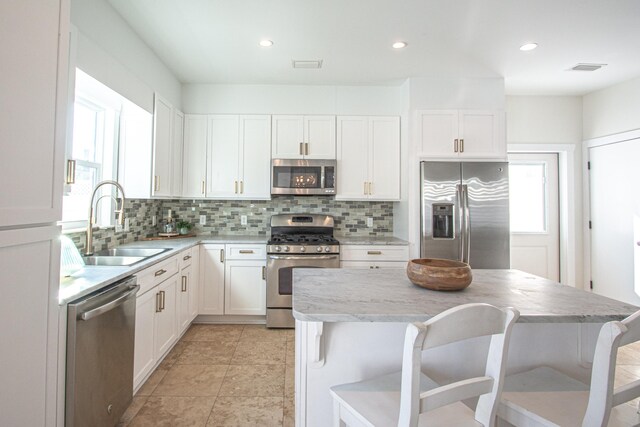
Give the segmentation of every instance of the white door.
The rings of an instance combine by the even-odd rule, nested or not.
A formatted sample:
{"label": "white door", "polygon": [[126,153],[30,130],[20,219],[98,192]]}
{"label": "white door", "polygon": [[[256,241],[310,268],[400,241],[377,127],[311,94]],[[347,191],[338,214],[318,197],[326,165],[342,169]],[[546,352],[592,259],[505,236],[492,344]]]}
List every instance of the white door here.
{"label": "white door", "polygon": [[640,139],[628,141],[591,148],[589,150],[590,169],[589,174],[590,196],[591,243],[591,279],[594,292],[605,296],[636,305],[640,305],[640,284],[636,280],[634,292],[634,268],[638,272],[640,265],[634,263],[634,251],[638,250],[640,237],[640,193],[637,187],[640,180],[640,170],[637,163],[640,158]]}
{"label": "white door", "polygon": [[157,297],[157,288],[149,291],[142,295],[138,295],[136,301],[135,328],[134,363],[134,388],[139,386],[153,367],[155,362],[154,345],[154,332],[155,314],[159,307],[159,300]]}
{"label": "white door", "polygon": [[271,167],[270,156],[271,148],[270,144],[271,126],[271,119],[269,115],[246,115],[240,117],[240,136],[239,134],[241,152],[240,161],[240,170],[239,177],[240,181],[239,190],[239,196],[243,198],[256,199],[269,199],[271,187],[270,180],[270,173]]}
{"label": "white door", "polygon": [[356,200],[367,198],[366,191],[366,182],[368,178],[368,121],[367,117],[355,116],[341,116],[337,118],[337,190],[336,199]]}
{"label": "white door", "polygon": [[511,250],[511,267],[517,269],[556,281],[560,279],[559,244],[558,170],[558,154],[536,153],[509,154],[510,210]]}
{"label": "white door", "polygon": [[193,276],[192,271],[192,266],[191,264],[181,269],[180,276],[179,286],[177,291],[178,295],[178,334],[180,334],[189,326],[192,319],[190,310],[191,296],[193,292],[190,288],[191,282]]}
{"label": "white door", "polygon": [[239,159],[238,135],[239,129],[239,116],[235,115],[216,115],[209,118],[209,140],[207,152],[208,154],[208,166],[207,170],[208,182],[206,191],[208,197],[227,197],[236,198],[239,193],[239,179],[238,175]]}
{"label": "white door", "polygon": [[336,120],[335,116],[304,116],[304,140],[306,144],[305,158],[314,159],[336,159]]}
{"label": "white door", "polygon": [[185,115],[183,162],[182,177],[183,177],[182,188],[182,195],[185,197],[205,197],[206,185],[207,151],[208,121],[207,115]]}
{"label": "white door", "polygon": [[183,156],[184,134],[184,114],[178,110],[174,110],[173,121],[172,160],[171,158],[172,166],[171,174],[172,178],[171,193],[172,196],[182,196],[182,172]]}
{"label": "white door", "polygon": [[200,278],[199,282],[200,294],[200,301],[199,314],[207,314],[220,315],[224,313],[224,270],[225,252],[224,245],[205,244],[200,246],[200,254],[199,258],[200,270]]}
{"label": "white door", "polygon": [[418,120],[420,128],[420,153],[424,155],[450,157],[457,157],[458,155],[455,142],[458,138],[458,110],[432,110],[419,112]]}
{"label": "white door", "polygon": [[495,111],[473,110],[460,110],[459,115],[459,148],[460,156],[477,158],[480,157],[504,157],[504,147],[502,134],[504,134],[504,130],[501,130],[502,122],[502,114]]}
{"label": "white door", "polygon": [[231,260],[226,262],[225,271],[225,314],[246,315],[266,315],[266,292],[265,273],[266,263],[262,260]]}
{"label": "white door", "polygon": [[400,121],[399,117],[371,117],[369,120],[369,186],[370,198],[377,200],[400,200]]}
{"label": "white door", "polygon": [[171,145],[173,137],[172,132],[173,113],[171,104],[156,93],[154,105],[154,132],[153,165],[153,196],[171,196]]}
{"label": "white door", "polygon": [[177,302],[176,298],[180,275],[176,274],[159,285],[156,289],[159,294],[160,311],[155,314],[154,337],[154,353],[156,361],[162,357],[167,350],[172,346],[177,336],[177,327],[178,323],[177,316]]}
{"label": "white door", "polygon": [[272,158],[277,159],[303,159],[304,126],[303,116],[289,115],[274,115],[272,118]]}

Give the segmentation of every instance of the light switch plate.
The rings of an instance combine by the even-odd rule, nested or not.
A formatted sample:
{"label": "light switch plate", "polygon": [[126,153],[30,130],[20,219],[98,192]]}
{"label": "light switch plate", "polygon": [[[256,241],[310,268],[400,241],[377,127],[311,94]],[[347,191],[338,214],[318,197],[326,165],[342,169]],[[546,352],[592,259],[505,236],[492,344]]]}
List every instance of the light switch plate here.
{"label": "light switch plate", "polygon": [[157,224],[157,219],[156,215],[153,215],[152,218],[152,226],[156,226]]}
{"label": "light switch plate", "polygon": [[206,215],[200,215],[199,217],[199,221],[200,225],[206,225]]}
{"label": "light switch plate", "polygon": [[241,225],[247,225],[247,216],[245,215],[241,215]]}
{"label": "light switch plate", "polygon": [[371,217],[367,217],[367,227],[372,228],[373,226],[373,218]]}

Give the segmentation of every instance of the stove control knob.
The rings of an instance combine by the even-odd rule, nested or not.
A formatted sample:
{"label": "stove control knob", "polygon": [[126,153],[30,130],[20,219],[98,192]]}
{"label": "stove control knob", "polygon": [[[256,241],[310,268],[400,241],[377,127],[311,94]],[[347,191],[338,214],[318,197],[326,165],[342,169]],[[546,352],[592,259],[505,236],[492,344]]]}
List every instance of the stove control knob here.
{"label": "stove control knob", "polygon": [[324,249],[325,252],[330,252],[330,247],[328,246],[327,245]]}
{"label": "stove control knob", "polygon": [[290,250],[291,249],[287,246],[284,247],[284,252],[289,252]]}
{"label": "stove control knob", "polygon": [[316,249],[317,252],[322,252],[322,250],[323,250],[321,246],[318,246]]}
{"label": "stove control knob", "polygon": [[300,247],[300,252],[305,252],[306,250],[307,249],[303,246]]}
{"label": "stove control knob", "polygon": [[281,252],[282,250],[283,249],[279,246],[276,246],[275,249],[276,252]]}

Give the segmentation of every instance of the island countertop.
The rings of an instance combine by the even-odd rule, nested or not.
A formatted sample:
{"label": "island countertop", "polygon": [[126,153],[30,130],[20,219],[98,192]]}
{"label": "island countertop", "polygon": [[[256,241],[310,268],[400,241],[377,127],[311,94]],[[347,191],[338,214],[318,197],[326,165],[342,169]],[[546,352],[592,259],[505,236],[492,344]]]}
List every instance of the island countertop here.
{"label": "island countertop", "polygon": [[294,269],[293,315],[297,320],[323,322],[405,322],[424,321],[450,308],[461,304],[482,302],[501,307],[512,306],[521,312],[519,323],[601,323],[613,320],[620,320],[637,311],[638,307],[584,291],[517,270],[473,270],[473,283],[463,291],[453,292],[431,291],[412,284],[408,279],[404,269]]}

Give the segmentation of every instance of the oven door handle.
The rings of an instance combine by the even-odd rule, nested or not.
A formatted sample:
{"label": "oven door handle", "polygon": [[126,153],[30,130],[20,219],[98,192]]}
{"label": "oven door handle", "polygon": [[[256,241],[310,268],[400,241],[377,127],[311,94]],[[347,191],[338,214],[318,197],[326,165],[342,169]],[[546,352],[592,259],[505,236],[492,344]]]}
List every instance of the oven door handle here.
{"label": "oven door handle", "polygon": [[268,255],[269,259],[280,260],[308,260],[306,261],[313,260],[330,260],[339,259],[339,255],[304,255],[300,256],[294,255]]}

